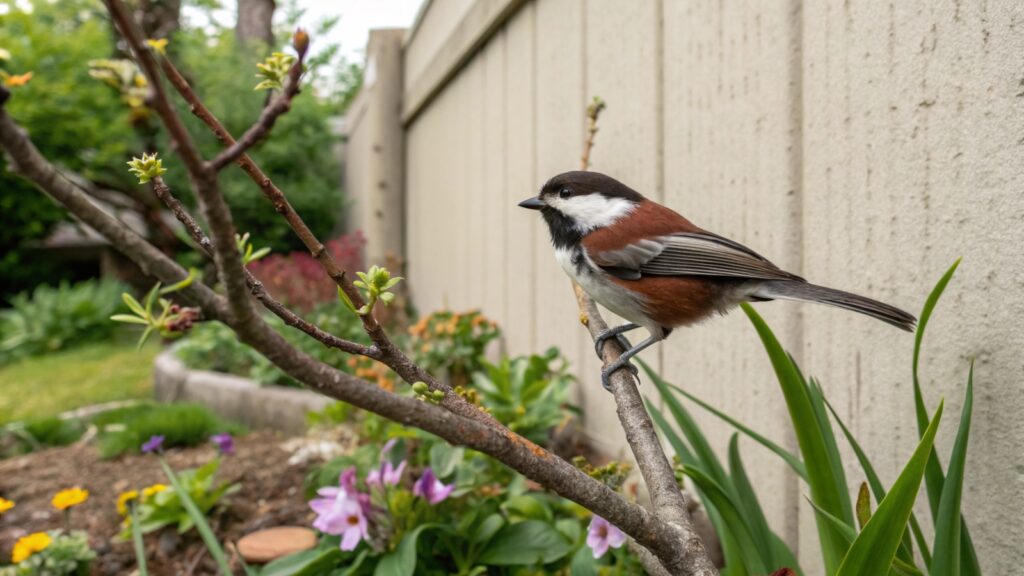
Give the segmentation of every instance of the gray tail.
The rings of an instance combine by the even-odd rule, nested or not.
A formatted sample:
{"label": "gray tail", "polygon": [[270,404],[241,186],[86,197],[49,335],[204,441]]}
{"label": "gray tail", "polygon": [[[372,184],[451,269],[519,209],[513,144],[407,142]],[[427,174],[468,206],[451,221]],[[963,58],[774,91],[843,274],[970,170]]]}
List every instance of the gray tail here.
{"label": "gray tail", "polygon": [[755,298],[788,300],[821,303],[854,311],[873,317],[907,331],[913,332],[917,319],[912,315],[891,305],[847,292],[794,280],[771,280],[762,282],[753,295]]}

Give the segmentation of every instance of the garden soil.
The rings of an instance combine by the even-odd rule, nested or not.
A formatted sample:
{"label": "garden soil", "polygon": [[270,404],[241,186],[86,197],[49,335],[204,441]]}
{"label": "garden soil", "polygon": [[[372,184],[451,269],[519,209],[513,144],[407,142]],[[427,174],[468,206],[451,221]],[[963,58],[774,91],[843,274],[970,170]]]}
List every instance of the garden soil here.
{"label": "garden soil", "polygon": [[[79,486],[90,491],[89,501],[71,510],[70,529],[88,532],[91,547],[98,553],[91,572],[95,575],[125,575],[135,572],[136,564],[131,542],[119,540],[122,519],[115,505],[119,493],[157,483],[167,483],[154,456],[129,455],[109,460],[101,460],[94,445],[76,445],[42,451],[0,462],[0,496],[16,502],[16,507],[0,516],[0,555],[9,559],[14,542],[27,533],[64,528],[64,517],[49,504],[53,494],[62,489]],[[212,516],[211,523],[228,548],[234,562],[233,543],[246,534],[264,528],[287,525],[310,526],[313,516],[303,496],[304,480],[310,465],[288,465],[289,454],[279,446],[286,439],[267,432],[255,432],[236,439],[236,455],[226,457],[217,476],[217,480],[241,484],[241,490],[226,498],[226,505]],[[145,540],[149,573],[156,575],[197,575],[216,574],[216,566],[195,531],[179,536],[173,527],[148,535]],[[165,455],[171,466],[178,470],[202,465],[215,456],[214,448],[208,446],[171,450]]]}

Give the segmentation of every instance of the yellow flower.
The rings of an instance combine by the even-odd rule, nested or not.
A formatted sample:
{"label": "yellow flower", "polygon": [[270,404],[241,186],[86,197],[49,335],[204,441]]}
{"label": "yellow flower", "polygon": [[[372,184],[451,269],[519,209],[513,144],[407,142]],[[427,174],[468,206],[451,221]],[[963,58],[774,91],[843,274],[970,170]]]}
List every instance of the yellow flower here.
{"label": "yellow flower", "polygon": [[156,494],[164,491],[168,489],[168,486],[161,484],[155,484],[150,486],[143,489],[142,495],[144,499],[150,498],[152,496]]}
{"label": "yellow flower", "polygon": [[89,496],[89,492],[79,487],[63,490],[54,495],[51,502],[54,507],[59,510],[66,510],[71,507],[79,505],[87,501]]}
{"label": "yellow flower", "polygon": [[33,72],[32,71],[19,75],[10,75],[4,79],[4,84],[9,87],[17,87],[26,85],[30,81],[33,76]]}
{"label": "yellow flower", "polygon": [[155,51],[162,55],[166,55],[166,47],[168,44],[168,39],[147,39],[146,44]]}
{"label": "yellow flower", "polygon": [[34,554],[43,551],[52,543],[52,539],[46,532],[37,532],[21,538],[15,543],[12,553],[12,562],[16,564],[26,560]]}
{"label": "yellow flower", "polygon": [[0,513],[6,512],[11,509],[15,506],[15,502],[0,497]]}
{"label": "yellow flower", "polygon": [[131,501],[136,500],[139,496],[139,492],[136,490],[132,490],[123,492],[118,496],[117,503],[117,511],[123,516],[128,515],[128,509],[127,504]]}

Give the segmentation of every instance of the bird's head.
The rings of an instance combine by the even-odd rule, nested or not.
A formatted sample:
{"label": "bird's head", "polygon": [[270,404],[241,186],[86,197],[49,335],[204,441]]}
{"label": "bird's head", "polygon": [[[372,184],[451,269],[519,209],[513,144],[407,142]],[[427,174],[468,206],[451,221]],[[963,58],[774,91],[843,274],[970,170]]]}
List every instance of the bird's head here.
{"label": "bird's head", "polygon": [[551,230],[552,237],[557,240],[559,235],[582,236],[594,230],[614,224],[618,220],[634,211],[639,203],[645,200],[643,196],[615,179],[601,173],[584,171],[571,171],[554,176],[545,183],[536,197],[532,197],[519,203],[520,207],[541,211]]}

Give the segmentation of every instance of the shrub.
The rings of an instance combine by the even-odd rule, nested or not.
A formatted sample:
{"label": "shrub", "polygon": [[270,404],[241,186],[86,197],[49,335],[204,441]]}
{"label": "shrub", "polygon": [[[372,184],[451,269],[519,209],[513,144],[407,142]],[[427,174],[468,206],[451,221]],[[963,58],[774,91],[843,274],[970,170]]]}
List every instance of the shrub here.
{"label": "shrub", "polygon": [[[327,276],[313,257],[306,251],[295,251],[286,255],[272,254],[254,262],[248,266],[253,275],[263,283],[271,294],[288,306],[307,312],[322,304],[331,303],[337,300],[337,286],[332,279]],[[357,231],[326,242],[325,247],[344,270],[363,270],[362,252],[366,239]]]}
{"label": "shrub", "polygon": [[78,440],[85,433],[85,426],[80,419],[64,419],[56,417],[34,419],[23,422],[12,423],[0,428],[0,459],[31,452],[42,448],[68,445]]}
{"label": "shrub", "polygon": [[110,280],[92,280],[70,285],[63,283],[56,288],[45,285],[38,286],[32,293],[21,293],[11,300],[12,309],[0,310],[0,363],[16,358],[56,351],[77,343],[108,339],[116,329],[116,325],[109,320],[110,316],[122,308],[121,293],[126,289],[123,284]]}
{"label": "shrub", "polygon": [[439,378],[447,378],[453,386],[467,383],[471,374],[482,370],[485,364],[484,353],[488,344],[498,338],[500,334],[497,324],[483,316],[479,311],[473,310],[462,313],[456,313],[446,310],[441,310],[422,318],[417,324],[409,328],[409,333],[414,339],[410,346],[413,359],[420,365]]}
{"label": "shrub", "polygon": [[164,447],[181,447],[194,446],[207,442],[212,435],[227,431],[235,433],[244,430],[240,425],[223,421],[202,406],[190,404],[170,404],[166,405],[142,405],[115,410],[96,417],[93,422],[99,430],[99,450],[102,458],[111,458],[125,453],[138,452],[143,443],[153,436],[159,435],[164,437]]}
{"label": "shrub", "polygon": [[90,565],[97,555],[89,547],[87,533],[77,531],[66,534],[60,529],[46,533],[38,533],[26,536],[15,545],[16,550],[20,545],[28,545],[28,552],[16,553],[19,558],[26,553],[31,554],[26,558],[22,559],[15,565],[0,568],[0,576],[85,576],[90,574]]}

